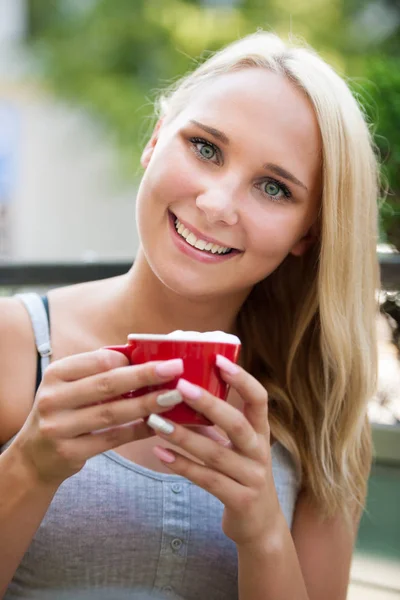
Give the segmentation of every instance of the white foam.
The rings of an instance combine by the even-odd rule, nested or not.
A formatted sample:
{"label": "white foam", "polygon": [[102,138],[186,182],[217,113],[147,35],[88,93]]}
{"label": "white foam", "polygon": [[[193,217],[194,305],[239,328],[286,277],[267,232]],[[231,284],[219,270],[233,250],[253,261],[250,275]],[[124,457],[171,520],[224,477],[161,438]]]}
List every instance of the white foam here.
{"label": "white foam", "polygon": [[177,330],[167,335],[168,337],[173,339],[196,340],[217,342],[222,343],[226,343],[241,344],[240,340],[237,336],[221,331],[200,332],[196,331],[189,331]]}
{"label": "white foam", "polygon": [[241,343],[240,339],[236,336],[222,331],[213,331],[207,332],[189,331],[177,330],[167,334],[128,334],[128,340],[152,340],[159,341],[165,339],[170,340],[197,341],[219,343],[226,343],[240,345]]}

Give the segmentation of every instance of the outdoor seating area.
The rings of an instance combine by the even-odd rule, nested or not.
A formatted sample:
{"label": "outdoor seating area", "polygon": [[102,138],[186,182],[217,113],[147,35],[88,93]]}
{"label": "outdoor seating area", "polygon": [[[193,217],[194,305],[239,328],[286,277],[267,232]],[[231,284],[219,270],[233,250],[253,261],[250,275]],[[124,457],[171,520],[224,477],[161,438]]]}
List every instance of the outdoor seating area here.
{"label": "outdoor seating area", "polygon": [[[400,0],[290,0],[55,0],[0,0],[0,333],[0,600],[122,600],[129,597],[141,600],[400,600]],[[349,523],[358,505],[361,517],[356,537]]]}

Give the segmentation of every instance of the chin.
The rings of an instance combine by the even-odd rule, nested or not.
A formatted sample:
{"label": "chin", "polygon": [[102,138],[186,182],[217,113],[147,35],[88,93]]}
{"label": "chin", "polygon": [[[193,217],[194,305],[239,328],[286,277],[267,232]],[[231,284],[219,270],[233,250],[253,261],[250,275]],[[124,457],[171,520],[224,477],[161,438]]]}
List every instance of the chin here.
{"label": "chin", "polygon": [[204,274],[201,275],[187,270],[172,269],[170,264],[164,268],[160,264],[160,268],[152,271],[161,283],[169,290],[178,296],[194,300],[208,299],[215,298],[219,296],[229,294],[229,287],[225,284],[221,290],[221,282],[207,280]]}

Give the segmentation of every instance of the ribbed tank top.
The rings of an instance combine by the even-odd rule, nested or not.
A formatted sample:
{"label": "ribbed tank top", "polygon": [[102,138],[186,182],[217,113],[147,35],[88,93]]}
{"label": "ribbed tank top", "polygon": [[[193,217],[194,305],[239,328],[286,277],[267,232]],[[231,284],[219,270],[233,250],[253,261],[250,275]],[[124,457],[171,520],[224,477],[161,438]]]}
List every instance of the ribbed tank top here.
{"label": "ribbed tank top", "polygon": [[[4,600],[19,598],[45,599],[74,599],[177,598],[188,600],[233,600],[238,598],[236,545],[223,534],[221,526],[223,504],[213,496],[181,476],[156,472],[138,465],[113,451],[107,451],[88,460],[82,470],[62,483],[6,591]],[[281,507],[290,528],[300,483],[291,455],[277,442],[271,448],[274,481]],[[43,370],[48,362],[50,343],[48,321],[40,297],[30,294],[20,296],[30,314]],[[0,451],[9,446],[11,439]]]}

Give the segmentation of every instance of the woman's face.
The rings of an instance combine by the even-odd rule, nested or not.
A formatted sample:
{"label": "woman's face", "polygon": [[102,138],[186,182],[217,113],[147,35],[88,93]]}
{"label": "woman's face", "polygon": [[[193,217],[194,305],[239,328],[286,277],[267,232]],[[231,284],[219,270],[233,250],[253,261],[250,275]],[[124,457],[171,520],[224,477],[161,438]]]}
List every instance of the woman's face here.
{"label": "woman's face", "polygon": [[321,192],[321,141],[314,111],[303,93],[283,76],[262,69],[252,68],[220,76],[196,91],[187,106],[172,120],[157,128],[143,154],[142,163],[145,168],[137,199],[137,220],[144,254],[154,274],[171,290],[190,297],[245,296],[254,285],[275,270],[288,254],[301,255],[313,241],[313,225],[316,220]]}

